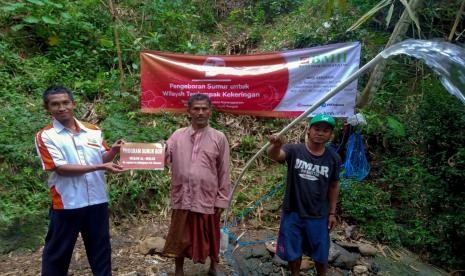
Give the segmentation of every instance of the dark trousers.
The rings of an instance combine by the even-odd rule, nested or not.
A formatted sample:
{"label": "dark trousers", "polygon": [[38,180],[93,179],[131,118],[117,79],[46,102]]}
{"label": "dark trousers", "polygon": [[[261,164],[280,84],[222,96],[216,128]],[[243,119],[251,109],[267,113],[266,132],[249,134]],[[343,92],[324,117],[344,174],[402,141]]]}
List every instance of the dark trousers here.
{"label": "dark trousers", "polygon": [[42,276],[67,276],[68,270],[73,251],[79,232],[80,232],[84,243],[88,260],[94,276],[104,276],[111,275],[111,249],[109,231],[109,226],[108,203],[104,203],[76,209],[60,210],[50,209],[49,215],[50,221],[48,232],[45,241],[45,245],[42,258]]}

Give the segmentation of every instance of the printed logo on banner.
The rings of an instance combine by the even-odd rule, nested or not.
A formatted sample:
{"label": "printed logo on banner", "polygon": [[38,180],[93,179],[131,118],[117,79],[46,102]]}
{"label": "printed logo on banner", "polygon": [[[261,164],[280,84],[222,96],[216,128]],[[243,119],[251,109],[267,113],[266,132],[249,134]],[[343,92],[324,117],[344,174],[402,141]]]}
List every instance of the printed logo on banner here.
{"label": "printed logo on banner", "polygon": [[342,64],[347,64],[348,55],[346,51],[342,53],[337,53],[318,55],[315,56],[301,57],[299,59],[301,65],[312,65],[331,64],[335,64],[333,63]]}
{"label": "printed logo on banner", "polygon": [[219,57],[208,57],[205,61],[203,65],[206,67],[205,72],[205,76],[207,77],[216,76],[217,74],[217,69],[216,71],[214,67],[225,67],[226,65],[225,60]]}

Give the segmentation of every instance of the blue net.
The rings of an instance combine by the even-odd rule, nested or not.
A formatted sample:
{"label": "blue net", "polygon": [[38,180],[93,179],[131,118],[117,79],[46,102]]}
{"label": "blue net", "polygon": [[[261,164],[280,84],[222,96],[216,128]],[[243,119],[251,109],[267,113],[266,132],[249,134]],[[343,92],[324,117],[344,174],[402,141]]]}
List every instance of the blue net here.
{"label": "blue net", "polygon": [[346,158],[344,165],[345,171],[344,176],[347,178],[352,178],[361,181],[368,175],[370,168],[369,164],[366,157],[364,149],[364,144],[362,135],[358,132],[355,132],[350,135],[347,145]]}

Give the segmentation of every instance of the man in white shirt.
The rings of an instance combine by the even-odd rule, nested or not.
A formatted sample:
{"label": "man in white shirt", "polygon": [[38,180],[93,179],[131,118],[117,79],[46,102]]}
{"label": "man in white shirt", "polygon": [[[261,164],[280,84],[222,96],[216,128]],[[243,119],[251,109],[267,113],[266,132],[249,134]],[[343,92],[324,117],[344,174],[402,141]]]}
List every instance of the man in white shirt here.
{"label": "man in white shirt", "polygon": [[100,129],[92,124],[81,122],[74,118],[74,110],[76,106],[72,92],[67,88],[59,86],[51,86],[43,94],[44,108],[53,116],[53,122],[38,132],[35,138],[36,147],[44,170],[51,172],[48,184],[52,199],[52,204],[49,214],[50,222],[42,258],[42,275],[50,276],[57,275],[67,275],[72,253],[79,233],[81,233],[85,246],[88,259],[94,275],[111,275],[111,251],[109,231],[108,199],[104,171],[115,173],[122,172],[123,168],[112,161],[119,152],[122,140],[116,141],[110,149],[104,140]]}

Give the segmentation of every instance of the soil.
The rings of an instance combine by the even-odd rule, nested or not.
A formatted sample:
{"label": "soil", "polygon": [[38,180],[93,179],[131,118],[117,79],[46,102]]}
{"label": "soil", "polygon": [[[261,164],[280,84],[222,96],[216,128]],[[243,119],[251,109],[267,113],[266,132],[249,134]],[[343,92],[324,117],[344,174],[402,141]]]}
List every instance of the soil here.
{"label": "soil", "polygon": [[[111,234],[112,254],[112,265],[113,275],[140,276],[147,275],[174,275],[174,260],[157,254],[153,255],[144,255],[138,252],[139,241],[147,237],[165,237],[167,233],[169,225],[169,220],[164,218],[148,217],[137,220],[128,220],[124,221],[118,226],[112,226],[110,230]],[[15,275],[27,276],[31,275],[40,275],[41,267],[41,257],[43,246],[32,252],[13,252],[7,255],[0,255],[0,276]],[[92,275],[87,259],[83,242],[79,236],[74,251],[69,270],[68,275]],[[205,264],[193,264],[190,260],[186,259],[185,264],[185,275],[206,275],[209,267],[209,258]],[[220,265],[227,275],[231,275],[232,271],[223,261]]]}
{"label": "soil", "polygon": [[[150,255],[144,255],[139,252],[139,242],[148,237],[161,237],[165,238],[168,231],[169,223],[167,216],[155,216],[141,217],[137,219],[131,219],[115,222],[111,225],[112,265],[113,275],[129,276],[174,275],[174,260],[158,254]],[[289,275],[286,266],[276,266],[267,252],[273,249],[265,249],[265,244],[252,244],[248,246],[240,246],[232,242],[225,255],[227,262],[221,257],[220,266],[226,275]],[[399,255],[394,259],[378,254],[375,261],[379,266],[381,275],[448,275],[445,271],[421,262],[415,255],[403,253]],[[19,276],[40,275],[41,269],[41,255],[43,247],[30,252],[19,251],[4,255],[0,255],[0,276]],[[267,240],[271,237],[276,236],[278,228],[274,227],[266,227],[252,223],[248,223],[248,227],[233,227],[228,230],[239,238],[241,243],[252,243],[256,240]],[[80,236],[74,250],[68,274],[72,276],[92,275],[86,256],[83,243]],[[186,275],[207,275],[209,267],[209,258],[205,264],[195,264],[186,258],[184,270]],[[343,271],[330,265],[328,275],[347,275],[348,271]],[[305,275],[314,275],[311,268],[310,271],[301,272]],[[343,227],[335,232],[341,233],[345,231]]]}

